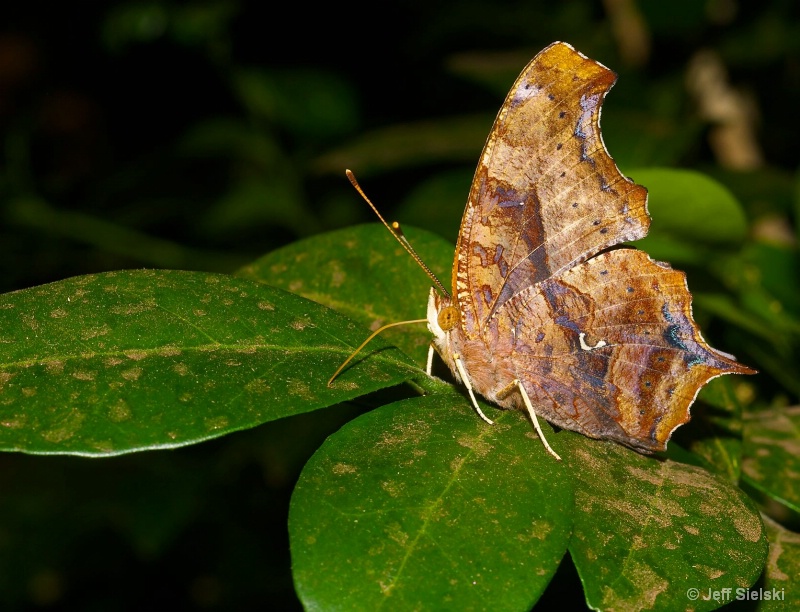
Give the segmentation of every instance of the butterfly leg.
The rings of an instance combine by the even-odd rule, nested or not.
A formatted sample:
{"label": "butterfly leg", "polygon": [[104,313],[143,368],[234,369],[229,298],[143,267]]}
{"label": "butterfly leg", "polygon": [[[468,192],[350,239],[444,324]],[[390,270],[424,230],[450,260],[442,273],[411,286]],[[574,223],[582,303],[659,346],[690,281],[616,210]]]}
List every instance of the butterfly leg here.
{"label": "butterfly leg", "polygon": [[461,378],[469,393],[474,408],[480,417],[486,422],[491,425],[495,423],[485,415],[480,408],[475,397],[469,377],[462,363],[460,355],[454,352],[453,359]]}
{"label": "butterfly leg", "polygon": [[427,358],[426,373],[429,377],[432,376],[432,366],[435,349],[434,344],[430,342]]}
{"label": "butterfly leg", "polygon": [[514,379],[512,382],[498,393],[498,397],[502,398],[506,396],[516,387],[519,391],[530,416],[533,425],[540,439],[548,453],[552,455],[556,460],[561,461],[561,457],[553,450],[547,441],[539,424],[538,419],[530,399],[524,387],[518,379]]}

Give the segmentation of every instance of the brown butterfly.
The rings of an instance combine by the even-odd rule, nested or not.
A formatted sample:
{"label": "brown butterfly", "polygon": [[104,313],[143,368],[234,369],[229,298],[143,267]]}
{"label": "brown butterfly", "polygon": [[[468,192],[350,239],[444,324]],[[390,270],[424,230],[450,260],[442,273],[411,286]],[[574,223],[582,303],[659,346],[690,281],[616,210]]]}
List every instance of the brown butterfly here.
{"label": "brown butterfly", "polygon": [[[599,123],[602,101],[617,78],[613,72],[562,42],[556,42],[539,53],[517,78],[494,123],[475,174],[459,233],[452,273],[452,296],[437,282],[439,293],[432,288],[428,305],[428,324],[436,351],[469,392],[474,408],[488,423],[475,398],[474,391],[503,408],[525,408],[548,451],[557,457],[538,428],[537,413],[553,424],[595,438],[614,440],[642,452],[663,451],[674,429],[690,419],[689,408],[701,387],[712,378],[728,373],[751,374],[756,372],[706,344],[694,322],[685,275],[637,250],[612,246],[646,236],[650,222],[645,188],[622,176],[603,144]],[[394,235],[410,249],[395,224]]]}

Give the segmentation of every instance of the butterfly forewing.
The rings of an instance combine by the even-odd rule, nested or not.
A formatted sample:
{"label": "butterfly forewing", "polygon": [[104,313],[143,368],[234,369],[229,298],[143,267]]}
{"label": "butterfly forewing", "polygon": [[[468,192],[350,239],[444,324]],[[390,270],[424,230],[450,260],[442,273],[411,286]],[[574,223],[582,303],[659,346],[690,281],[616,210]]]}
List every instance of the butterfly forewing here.
{"label": "butterfly forewing", "polygon": [[458,298],[464,330],[469,338],[479,335],[481,326],[513,295],[564,270],[614,244],[643,237],[649,225],[645,189],[622,176],[604,147],[599,126],[601,101],[616,79],[614,73],[563,43],[554,43],[536,56],[517,79],[496,120],[476,172],[462,224],[454,264],[454,291]]}

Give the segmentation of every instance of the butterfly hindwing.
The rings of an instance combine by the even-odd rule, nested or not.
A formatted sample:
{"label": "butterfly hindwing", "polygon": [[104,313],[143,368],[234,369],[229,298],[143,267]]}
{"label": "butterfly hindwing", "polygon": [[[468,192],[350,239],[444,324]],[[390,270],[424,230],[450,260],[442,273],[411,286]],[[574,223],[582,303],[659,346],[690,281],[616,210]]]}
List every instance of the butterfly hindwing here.
{"label": "butterfly hindwing", "polygon": [[595,437],[612,439],[643,451],[663,450],[673,430],[690,419],[689,408],[701,386],[720,374],[753,372],[705,344],[692,318],[689,293],[684,274],[649,258],[645,253],[630,248],[608,251],[514,296],[497,316],[497,329],[515,331],[498,335],[510,340],[506,348],[512,370],[504,377],[521,379],[538,412],[550,422]]}

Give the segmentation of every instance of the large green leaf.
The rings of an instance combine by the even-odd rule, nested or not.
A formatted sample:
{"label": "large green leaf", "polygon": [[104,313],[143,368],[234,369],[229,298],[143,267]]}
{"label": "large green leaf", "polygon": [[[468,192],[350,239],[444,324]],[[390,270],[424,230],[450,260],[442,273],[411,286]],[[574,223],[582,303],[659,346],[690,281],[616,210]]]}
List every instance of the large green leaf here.
{"label": "large green leaf", "polygon": [[416,370],[396,351],[377,350],[358,366],[365,377],[340,381],[329,389],[325,382],[363,334],[345,318],[313,302],[271,287],[224,275],[170,271],[131,271],[84,276],[0,296],[0,449],[39,453],[102,455],[185,445],[286,416],[342,402],[415,376]]}
{"label": "large green leaf", "polygon": [[[348,228],[297,242],[268,254],[236,273],[242,277],[282,288],[335,309],[373,331],[384,324],[425,317],[431,281],[416,263],[379,223]],[[405,234],[423,259],[445,284],[449,284],[449,267],[453,258],[454,246],[431,232],[405,227]],[[423,324],[396,330],[387,330],[384,337],[410,355],[419,363],[424,363],[431,336]]]}
{"label": "large green leaf", "polygon": [[[570,550],[581,577],[589,604],[600,609],[676,609],[691,605],[686,592],[750,586],[763,569],[768,547],[759,515],[743,494],[732,484],[699,467],[642,455],[613,443],[595,441],[570,432],[548,433],[548,440],[565,459],[560,464],[544,453],[527,420],[514,413],[489,412],[501,428],[488,428],[469,411],[467,399],[444,388],[431,395],[383,407],[352,422],[328,439],[307,465],[295,491],[289,516],[295,583],[302,600],[309,609],[391,606],[395,609],[416,609],[433,600],[459,608],[527,610],[552,575],[555,554],[563,554],[561,535],[575,521]],[[533,550],[514,543],[529,516],[547,517],[548,524],[559,529]],[[716,604],[699,601],[697,609],[712,609]],[[574,504],[565,497],[575,481]],[[529,577],[520,581],[514,567]],[[477,503],[481,512],[469,511]]]}
{"label": "large green leaf", "polygon": [[743,210],[737,199],[723,185],[703,174],[694,171],[671,168],[643,168],[628,170],[636,182],[647,187],[649,192],[648,207],[653,218],[652,233],[671,236],[684,241],[716,245],[739,245],[746,235],[747,225]]}
{"label": "large green leaf", "polygon": [[727,189],[709,177],[693,171],[663,168],[627,169],[633,180],[649,189],[648,207],[653,219],[649,235],[634,243],[636,247],[646,251],[654,258],[683,264],[704,265],[715,251],[721,247],[735,247],[740,245],[746,235],[746,220],[741,205]]}
{"label": "large green leaf", "polygon": [[[492,428],[476,417],[464,397],[444,387],[440,393],[384,406],[351,422],[330,438],[307,464],[292,497],[289,522],[295,584],[302,601],[308,610],[429,609],[432,605],[455,610],[528,610],[544,590],[565,552],[571,528],[572,484],[566,466],[549,456],[520,412],[493,413],[497,424]],[[559,452],[559,436],[550,441]]]}
{"label": "large green leaf", "polygon": [[587,601],[594,609],[713,609],[720,606],[716,602],[691,599],[696,588],[700,593],[731,587],[748,587],[759,577],[767,555],[767,542],[760,518],[751,501],[734,485],[698,467],[644,456],[610,442],[593,441],[570,433],[572,443],[559,446],[567,451],[576,481],[574,534],[569,549],[583,583]]}

